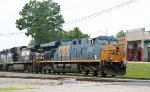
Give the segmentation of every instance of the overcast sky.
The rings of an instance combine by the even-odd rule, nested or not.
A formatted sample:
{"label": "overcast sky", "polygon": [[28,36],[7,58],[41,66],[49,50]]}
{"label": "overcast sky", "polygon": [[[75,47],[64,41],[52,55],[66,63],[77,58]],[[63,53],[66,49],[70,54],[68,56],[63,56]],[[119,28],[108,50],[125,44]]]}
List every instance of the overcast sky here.
{"label": "overcast sky", "polygon": [[[115,35],[118,31],[138,28],[145,27],[148,31],[150,28],[150,5],[150,0],[134,0],[135,2],[126,6],[123,7],[101,15],[87,19],[84,21],[75,24],[69,25],[64,25],[63,29],[67,30],[72,29],[75,27],[79,27],[83,33],[88,33],[91,37],[95,37],[101,35],[106,35],[106,29],[107,31],[107,35]],[[24,5],[26,3],[30,1],[28,0],[1,0],[0,7],[0,50],[17,46],[27,45],[31,39],[26,37],[23,33],[19,33],[17,32],[21,32],[16,28],[15,21],[20,18],[19,13]],[[53,0],[59,3],[61,7],[61,14],[62,14],[64,18],[66,23],[80,18],[85,17],[104,10],[108,9],[125,2],[130,1],[128,0]],[[16,34],[7,34],[9,33],[18,33]],[[5,34],[6,35],[1,35],[1,34]]]}

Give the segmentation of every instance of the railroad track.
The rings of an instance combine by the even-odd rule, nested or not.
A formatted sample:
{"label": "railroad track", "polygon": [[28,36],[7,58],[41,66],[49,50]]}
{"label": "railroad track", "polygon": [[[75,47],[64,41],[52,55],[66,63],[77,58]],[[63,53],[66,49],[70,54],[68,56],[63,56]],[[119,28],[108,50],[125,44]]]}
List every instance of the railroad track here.
{"label": "railroad track", "polygon": [[0,72],[0,78],[17,78],[32,79],[42,79],[57,80],[62,80],[66,78],[75,78],[77,82],[78,81],[83,81],[98,82],[132,82],[137,81],[135,82],[139,81],[140,83],[140,81],[144,82],[142,81],[146,82],[150,82],[150,80],[140,79],[134,79],[118,77],[113,78],[111,77],[107,77],[103,78],[105,77],[101,77],[99,76],[95,77],[88,75],[90,76],[86,76],[79,74],[54,74],[56,75],[50,74],[44,74],[28,73],[24,73],[8,72]]}

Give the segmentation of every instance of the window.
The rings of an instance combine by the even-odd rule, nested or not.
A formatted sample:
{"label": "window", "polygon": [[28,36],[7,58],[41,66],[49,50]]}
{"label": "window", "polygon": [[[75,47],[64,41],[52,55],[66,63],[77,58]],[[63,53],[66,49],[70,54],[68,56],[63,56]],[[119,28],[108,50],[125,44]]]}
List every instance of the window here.
{"label": "window", "polygon": [[95,44],[95,39],[93,39],[90,41],[92,45]]}
{"label": "window", "polygon": [[76,45],[78,43],[75,41],[73,41],[73,45]]}
{"label": "window", "polygon": [[22,56],[26,56],[30,54],[30,52],[28,51],[22,51]]}
{"label": "window", "polygon": [[115,41],[110,41],[110,44],[117,44],[119,42]]}
{"label": "window", "polygon": [[1,59],[6,59],[6,55],[5,54],[1,54]]}
{"label": "window", "polygon": [[103,44],[102,43],[108,44],[108,40],[97,40],[97,43]]}
{"label": "window", "polygon": [[79,44],[81,44],[81,40],[79,40]]}
{"label": "window", "polygon": [[91,40],[91,44],[94,44],[94,42],[95,41]]}
{"label": "window", "polygon": [[7,58],[11,58],[12,57],[11,53],[7,53]]}

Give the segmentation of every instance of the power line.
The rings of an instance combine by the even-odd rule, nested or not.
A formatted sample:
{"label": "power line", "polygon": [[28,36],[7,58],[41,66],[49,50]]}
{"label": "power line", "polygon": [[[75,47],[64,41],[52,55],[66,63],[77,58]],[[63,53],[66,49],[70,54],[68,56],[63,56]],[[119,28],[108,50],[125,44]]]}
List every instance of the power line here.
{"label": "power line", "polygon": [[110,12],[116,9],[118,9],[122,7],[126,6],[135,2],[139,0],[131,0],[126,2],[125,2],[110,8],[96,13],[90,15],[85,17],[81,18],[68,22],[63,25],[63,26],[67,26],[73,24],[84,21],[91,18],[96,17],[103,14]]}
{"label": "power line", "polygon": [[12,33],[0,34],[0,36],[4,36],[15,35],[20,35],[26,32],[19,32],[17,33]]}
{"label": "power line", "polygon": [[[96,17],[101,15],[112,11],[116,9],[118,9],[122,7],[126,6],[135,2],[139,0],[130,0],[128,1],[115,6],[102,11],[92,14],[88,16],[83,17],[69,22],[66,23],[62,26],[67,26],[73,24],[84,21],[91,18]],[[19,32],[17,33],[12,33],[0,34],[0,36],[4,36],[15,35],[20,35],[26,32]]]}

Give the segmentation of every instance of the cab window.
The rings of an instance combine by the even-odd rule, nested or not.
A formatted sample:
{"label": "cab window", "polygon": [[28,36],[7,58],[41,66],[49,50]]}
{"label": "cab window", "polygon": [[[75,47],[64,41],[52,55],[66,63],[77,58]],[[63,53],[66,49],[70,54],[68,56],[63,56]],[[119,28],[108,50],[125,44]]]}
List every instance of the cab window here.
{"label": "cab window", "polygon": [[73,41],[73,45],[76,45],[77,43],[77,41]]}

